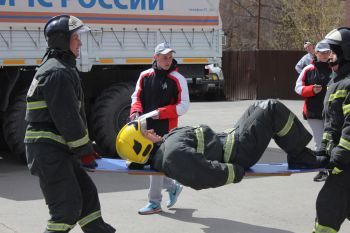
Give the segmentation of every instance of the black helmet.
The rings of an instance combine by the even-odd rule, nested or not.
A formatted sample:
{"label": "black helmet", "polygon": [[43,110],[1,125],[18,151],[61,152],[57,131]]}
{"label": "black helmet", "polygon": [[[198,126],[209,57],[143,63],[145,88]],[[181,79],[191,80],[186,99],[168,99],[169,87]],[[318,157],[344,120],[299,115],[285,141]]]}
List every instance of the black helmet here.
{"label": "black helmet", "polygon": [[338,59],[340,63],[343,61],[350,61],[350,28],[346,27],[340,27],[329,32],[326,36],[324,40],[325,42],[329,44],[332,51],[336,54]]}
{"label": "black helmet", "polygon": [[75,32],[85,32],[90,30],[81,20],[73,16],[67,15],[59,15],[50,19],[46,24],[44,28],[44,32],[45,38],[48,43],[48,47],[52,49],[57,49],[65,51],[70,51],[70,39],[71,35]]}

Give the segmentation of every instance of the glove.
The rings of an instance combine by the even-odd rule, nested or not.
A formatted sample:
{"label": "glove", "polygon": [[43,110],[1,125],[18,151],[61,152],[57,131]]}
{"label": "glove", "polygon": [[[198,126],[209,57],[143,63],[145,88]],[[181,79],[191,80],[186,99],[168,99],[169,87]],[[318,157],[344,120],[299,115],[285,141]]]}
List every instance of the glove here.
{"label": "glove", "polygon": [[233,183],[239,183],[243,178],[245,174],[245,169],[241,166],[237,164],[233,165],[234,167],[234,177],[235,175]]}
{"label": "glove", "polygon": [[135,120],[140,116],[140,113],[139,112],[136,112],[132,113],[129,117],[130,121],[134,121]]}
{"label": "glove", "polygon": [[83,168],[86,168],[87,170],[91,170],[95,169],[98,165],[95,160],[98,159],[102,158],[101,157],[97,152],[93,151],[92,153],[84,155],[80,158],[81,163]]}

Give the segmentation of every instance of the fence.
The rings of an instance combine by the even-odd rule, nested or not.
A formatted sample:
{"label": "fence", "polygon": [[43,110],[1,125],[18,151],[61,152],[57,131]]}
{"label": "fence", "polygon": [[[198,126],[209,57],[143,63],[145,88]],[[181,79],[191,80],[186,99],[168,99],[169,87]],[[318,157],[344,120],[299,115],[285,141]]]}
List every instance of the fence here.
{"label": "fence", "polygon": [[223,52],[223,64],[222,66],[225,79],[224,92],[227,100],[262,99],[272,98],[287,99],[302,99],[294,91],[295,83],[298,75],[294,68],[299,59],[306,53],[302,51],[271,51],[267,50],[259,51],[230,51],[232,50]]}

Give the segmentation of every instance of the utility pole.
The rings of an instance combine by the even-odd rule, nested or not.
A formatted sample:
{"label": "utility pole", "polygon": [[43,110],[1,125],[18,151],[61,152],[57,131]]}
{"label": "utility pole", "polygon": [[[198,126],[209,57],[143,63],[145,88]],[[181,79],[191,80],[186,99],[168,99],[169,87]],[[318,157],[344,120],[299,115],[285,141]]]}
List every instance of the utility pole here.
{"label": "utility pole", "polygon": [[345,18],[346,22],[345,20],[346,26],[350,27],[350,0],[346,0],[346,5]]}
{"label": "utility pole", "polygon": [[[260,48],[260,22],[261,6],[261,0],[258,0],[258,10],[257,25],[257,50],[261,49]],[[349,2],[350,0],[346,1]]]}

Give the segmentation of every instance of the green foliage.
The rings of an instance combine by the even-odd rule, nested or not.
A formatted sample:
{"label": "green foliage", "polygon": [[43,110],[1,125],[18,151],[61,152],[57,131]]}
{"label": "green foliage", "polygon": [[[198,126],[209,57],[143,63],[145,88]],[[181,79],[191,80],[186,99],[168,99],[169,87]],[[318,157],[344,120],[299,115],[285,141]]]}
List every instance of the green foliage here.
{"label": "green foliage", "polygon": [[[239,50],[256,50],[259,33],[259,49],[265,49],[288,50],[301,50],[304,41],[309,40],[316,43],[322,39],[330,30],[345,25],[345,0],[248,0],[220,0],[220,10],[223,23],[223,28],[227,36],[227,48]],[[258,13],[259,5],[260,1],[260,18]],[[260,22],[260,27],[258,31],[258,22]]]}
{"label": "green foliage", "polygon": [[344,25],[345,19],[345,1],[337,0],[280,0],[281,8],[278,18],[279,17],[281,24],[274,29],[274,33],[278,39],[278,40],[271,41],[275,49],[300,49],[303,41],[311,41],[315,43],[323,39],[326,34],[331,30],[337,27]]}

